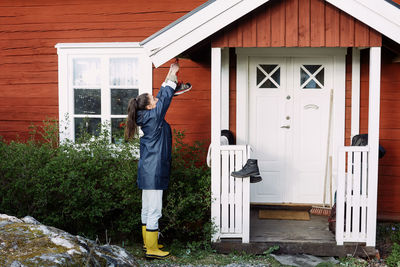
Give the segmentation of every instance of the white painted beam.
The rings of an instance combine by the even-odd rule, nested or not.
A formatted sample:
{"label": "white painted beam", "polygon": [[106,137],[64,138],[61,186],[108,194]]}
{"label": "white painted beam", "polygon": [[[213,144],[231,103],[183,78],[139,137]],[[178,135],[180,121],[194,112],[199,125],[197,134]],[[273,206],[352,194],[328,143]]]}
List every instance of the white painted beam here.
{"label": "white painted beam", "polygon": [[212,48],[211,51],[211,191],[212,195],[211,214],[211,218],[217,230],[212,237],[212,241],[215,242],[219,239],[220,233],[221,218],[220,205],[221,198],[220,194],[221,190],[221,183],[220,185],[221,177],[220,139],[221,125],[221,61],[222,57],[221,52],[221,48]]}
{"label": "white painted beam", "polygon": [[351,130],[350,143],[354,136],[359,134],[360,122],[360,50],[357,48],[353,48],[352,51],[352,89],[351,100],[352,98],[351,105]]}
{"label": "white painted beam", "polygon": [[222,50],[222,59],[221,68],[222,66],[221,79],[221,125],[222,129],[229,129],[229,59],[229,48],[225,48],[223,49]]}
{"label": "white painted beam", "polygon": [[367,221],[368,225],[367,234],[367,239],[366,246],[375,246],[376,242],[376,231],[377,209],[377,197],[378,175],[378,163],[379,141],[379,130],[380,108],[380,88],[381,66],[381,47],[370,47],[369,78],[369,106],[368,129],[368,145],[370,150],[368,160],[368,208]]}
{"label": "white painted beam", "polygon": [[[334,93],[333,100],[334,98],[333,115],[333,127],[332,154],[332,188],[336,188],[338,180],[338,167],[339,149],[344,146],[345,128],[345,86],[346,88],[345,71],[346,61],[345,50],[341,55],[334,56],[334,76],[335,78],[333,82]],[[333,204],[333,198],[332,201]]]}
{"label": "white painted beam", "polygon": [[237,54],[236,87],[236,143],[239,145],[248,145],[248,83],[248,56],[243,54]]}

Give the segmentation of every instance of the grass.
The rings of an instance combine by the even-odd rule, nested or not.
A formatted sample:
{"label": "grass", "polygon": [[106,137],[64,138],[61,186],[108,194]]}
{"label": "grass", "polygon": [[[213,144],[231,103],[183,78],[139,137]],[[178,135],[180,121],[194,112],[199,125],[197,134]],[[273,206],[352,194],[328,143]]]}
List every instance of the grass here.
{"label": "grass", "polygon": [[268,251],[261,255],[252,255],[244,253],[218,254],[214,250],[210,249],[188,248],[179,243],[175,242],[170,246],[168,246],[163,250],[171,252],[171,256],[164,260],[148,260],[145,258],[145,254],[142,250],[142,244],[134,244],[125,248],[135,256],[140,266],[181,266],[190,265],[194,266],[198,265],[203,266],[207,265],[222,266],[232,264],[246,264],[279,267],[288,266],[281,264],[272,257]]}
{"label": "grass", "polygon": [[[124,247],[135,256],[140,266],[210,266],[225,266],[230,264],[245,265],[243,264],[252,265],[277,267],[288,266],[281,264],[273,257],[269,254],[273,253],[278,248],[273,248],[268,251],[265,251],[263,255],[253,255],[242,252],[232,253],[227,255],[216,253],[213,249],[209,248],[204,249],[204,244],[200,243],[189,244],[188,246],[178,242],[173,242],[171,245],[167,244],[165,251],[170,251],[172,256],[164,260],[147,260],[143,251],[141,243],[134,243]],[[400,240],[400,223],[378,223],[377,236],[377,249],[379,249],[382,258],[385,259],[391,254],[393,243]],[[383,263],[377,259],[364,260],[356,257],[349,256],[344,258],[339,258],[339,264],[327,263],[320,263],[317,267],[330,267],[349,266],[353,267],[376,266],[388,266],[386,265],[379,265],[378,262]]]}

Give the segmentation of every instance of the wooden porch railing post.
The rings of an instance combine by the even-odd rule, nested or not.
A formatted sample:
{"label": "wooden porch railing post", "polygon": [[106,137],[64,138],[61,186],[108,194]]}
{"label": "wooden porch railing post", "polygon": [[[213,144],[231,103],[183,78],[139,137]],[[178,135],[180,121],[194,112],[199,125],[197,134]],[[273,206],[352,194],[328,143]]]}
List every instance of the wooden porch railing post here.
{"label": "wooden porch railing post", "polygon": [[343,148],[339,151],[338,168],[338,181],[337,192],[336,215],[336,237],[337,245],[343,245],[344,235],[344,213],[345,181],[346,177],[345,168],[345,158],[346,152]]}

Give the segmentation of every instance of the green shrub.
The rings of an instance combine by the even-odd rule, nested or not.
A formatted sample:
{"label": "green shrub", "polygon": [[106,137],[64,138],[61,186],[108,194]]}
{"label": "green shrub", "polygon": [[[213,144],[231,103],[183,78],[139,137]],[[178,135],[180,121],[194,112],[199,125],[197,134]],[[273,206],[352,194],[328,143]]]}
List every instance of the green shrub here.
{"label": "green shrub", "polygon": [[392,251],[390,255],[386,258],[386,262],[388,266],[395,267],[396,267],[400,266],[400,245],[396,243],[394,243],[392,247]]}
{"label": "green shrub", "polygon": [[175,139],[172,154],[171,180],[164,201],[163,216],[160,221],[165,236],[171,239],[200,241],[205,239],[208,243],[211,237],[212,230],[210,222],[211,193],[211,189],[210,169],[205,166],[205,150],[203,145],[197,142],[192,145],[186,144],[182,141],[184,137],[182,133],[174,132]]}
{"label": "green shrub", "polygon": [[[30,215],[45,224],[54,226],[75,234],[80,234],[92,238],[99,237],[104,238],[105,232],[113,241],[140,240],[140,228],[141,192],[136,186],[137,170],[136,154],[138,146],[137,142],[120,144],[118,152],[109,143],[109,133],[103,131],[98,138],[83,136],[79,145],[67,142],[57,145],[57,135],[56,126],[46,124],[40,131],[34,131],[34,136],[41,134],[41,138],[34,138],[26,143],[18,142],[7,143],[0,139],[0,212],[19,217]],[[170,187],[165,193],[163,215],[160,225],[166,237],[179,238],[182,242],[203,241],[208,242],[211,227],[203,227],[210,224],[210,174],[201,161],[204,155],[200,144],[188,145],[182,142],[184,134],[176,133],[173,149],[173,160]]]}

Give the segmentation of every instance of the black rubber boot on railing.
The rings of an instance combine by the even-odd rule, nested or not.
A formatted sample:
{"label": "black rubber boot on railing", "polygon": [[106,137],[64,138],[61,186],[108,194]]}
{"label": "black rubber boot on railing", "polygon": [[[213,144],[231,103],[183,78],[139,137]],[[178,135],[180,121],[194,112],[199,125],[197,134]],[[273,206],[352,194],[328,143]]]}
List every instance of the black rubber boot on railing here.
{"label": "black rubber boot on railing", "polygon": [[242,178],[252,176],[258,176],[260,175],[258,166],[257,161],[256,159],[248,159],[247,163],[245,165],[241,170],[237,171],[231,173],[232,176],[236,178]]}
{"label": "black rubber boot on railing", "polygon": [[250,176],[250,183],[257,183],[262,181],[262,177],[260,176]]}

